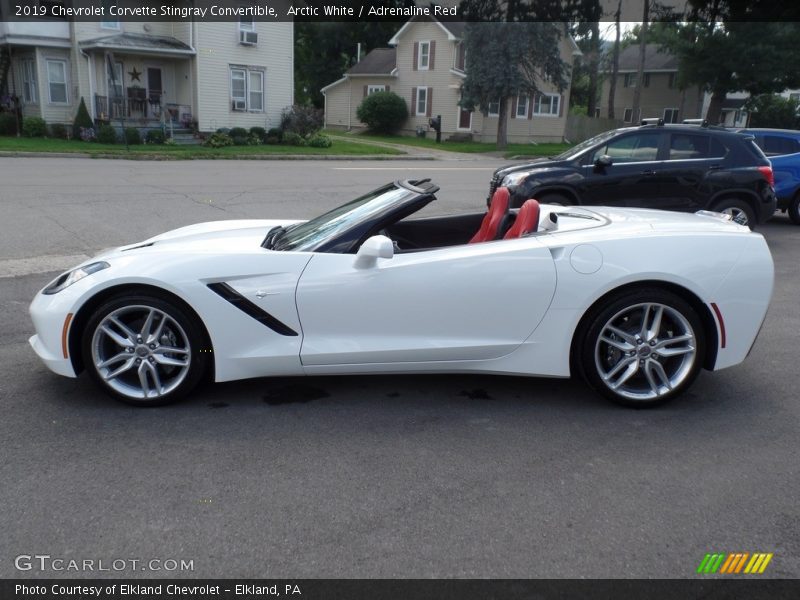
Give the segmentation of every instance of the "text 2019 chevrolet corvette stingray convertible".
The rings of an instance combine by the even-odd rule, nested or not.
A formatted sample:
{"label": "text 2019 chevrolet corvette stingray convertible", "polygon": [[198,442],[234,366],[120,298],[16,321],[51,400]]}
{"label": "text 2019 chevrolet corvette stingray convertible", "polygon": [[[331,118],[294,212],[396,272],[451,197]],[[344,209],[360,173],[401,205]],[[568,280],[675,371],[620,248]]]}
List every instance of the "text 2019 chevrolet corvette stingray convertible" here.
{"label": "text 2019 chevrolet corvette stingray convertible", "polygon": [[716,213],[686,214],[638,209],[548,206],[529,199],[519,210],[509,210],[507,189],[497,189],[487,213],[408,218],[433,201],[439,188],[427,180],[390,183],[309,221],[232,220],[192,225],[98,255],[55,279],[36,295],[30,310],[37,333],[29,339],[34,350],[52,371],[72,378],[85,369],[111,395],[136,405],[160,405],[183,397],[207,374],[216,382],[267,376],[383,373],[462,372],[564,377],[578,372],[595,389],[616,402],[636,406],[656,405],[685,391],[701,369],[718,370],[740,363],[748,355],[766,315],[773,287],[773,262],[764,238]]}

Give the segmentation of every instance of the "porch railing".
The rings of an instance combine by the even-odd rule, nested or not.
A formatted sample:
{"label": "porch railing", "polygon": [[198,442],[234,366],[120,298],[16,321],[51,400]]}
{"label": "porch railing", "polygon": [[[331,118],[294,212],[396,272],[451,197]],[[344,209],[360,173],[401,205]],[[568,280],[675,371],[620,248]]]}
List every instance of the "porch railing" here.
{"label": "porch railing", "polygon": [[133,126],[136,120],[145,121],[158,121],[162,126],[171,128],[190,127],[192,120],[191,106],[186,105],[164,102],[164,95],[147,97],[136,94],[128,97],[111,97],[100,95],[95,95],[95,109],[96,118],[101,121],[111,121],[121,119],[131,119]]}

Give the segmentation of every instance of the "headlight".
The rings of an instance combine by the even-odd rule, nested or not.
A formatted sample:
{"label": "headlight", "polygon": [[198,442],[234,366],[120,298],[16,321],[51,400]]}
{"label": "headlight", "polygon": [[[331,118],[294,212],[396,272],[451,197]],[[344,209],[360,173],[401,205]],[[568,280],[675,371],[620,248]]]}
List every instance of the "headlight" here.
{"label": "headlight", "polygon": [[523,172],[519,172],[510,174],[505,177],[502,182],[502,186],[512,186],[516,185],[521,181],[529,176],[531,174],[528,172]]}
{"label": "headlight", "polygon": [[110,266],[107,262],[101,261],[83,266],[64,273],[46,287],[41,293],[49,295],[55,294],[65,289],[78,281],[91,274],[107,268]]}

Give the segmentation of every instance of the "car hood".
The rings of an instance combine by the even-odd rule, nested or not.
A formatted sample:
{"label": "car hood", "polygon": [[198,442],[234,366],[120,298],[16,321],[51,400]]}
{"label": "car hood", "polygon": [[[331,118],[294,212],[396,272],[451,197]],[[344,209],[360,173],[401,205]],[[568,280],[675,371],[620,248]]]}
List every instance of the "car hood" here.
{"label": "car hood", "polygon": [[208,222],[191,225],[168,231],[142,241],[111,250],[112,254],[125,253],[147,248],[157,248],[161,250],[223,253],[240,251],[259,247],[268,231],[275,226],[286,226],[298,222],[294,220],[251,220],[232,220]]}
{"label": "car hood", "polygon": [[539,158],[514,165],[510,165],[499,168],[494,172],[495,177],[502,179],[504,177],[512,173],[517,172],[541,168],[562,166],[565,161],[549,159],[550,158]]}

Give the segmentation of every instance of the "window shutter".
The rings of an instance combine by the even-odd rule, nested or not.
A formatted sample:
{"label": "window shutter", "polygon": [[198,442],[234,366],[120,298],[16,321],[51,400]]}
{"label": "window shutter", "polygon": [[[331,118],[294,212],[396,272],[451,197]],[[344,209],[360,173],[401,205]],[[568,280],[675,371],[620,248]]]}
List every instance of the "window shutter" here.
{"label": "window shutter", "polygon": [[536,94],[529,96],[528,116],[527,114],[527,116],[528,120],[532,120],[533,113],[533,109],[534,101],[536,97]]}
{"label": "window shutter", "polygon": [[363,98],[366,98],[368,94],[368,87],[369,86],[365,85],[363,87]]}
{"label": "window shutter", "polygon": [[563,97],[564,96],[561,95],[557,96],[559,105],[559,110],[558,115],[559,117],[563,117]]}
{"label": "window shutter", "polygon": [[414,42],[413,51],[413,60],[412,69],[416,71],[418,68],[419,45],[419,42]]}
{"label": "window shutter", "polygon": [[435,48],[436,43],[435,40],[431,40],[429,46],[429,70],[434,70],[434,66]]}
{"label": "window shutter", "polygon": [[390,91],[390,86],[388,85],[385,86],[385,91],[388,92]]}
{"label": "window shutter", "polygon": [[511,107],[510,115],[512,119],[516,118],[517,108],[517,98],[516,96],[512,96]]}
{"label": "window shutter", "polygon": [[411,98],[411,109],[410,114],[414,117],[417,113],[417,87],[412,87]]}
{"label": "window shutter", "polygon": [[431,118],[432,114],[432,98],[433,88],[429,87],[427,89],[427,103],[426,116]]}

